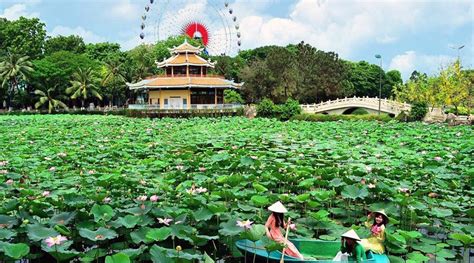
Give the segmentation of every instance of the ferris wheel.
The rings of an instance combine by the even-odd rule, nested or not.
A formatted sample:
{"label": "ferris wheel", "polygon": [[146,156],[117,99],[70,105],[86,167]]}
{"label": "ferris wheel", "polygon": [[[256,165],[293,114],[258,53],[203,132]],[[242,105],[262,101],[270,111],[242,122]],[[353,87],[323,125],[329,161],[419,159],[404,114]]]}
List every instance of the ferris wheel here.
{"label": "ferris wheel", "polygon": [[205,51],[211,55],[234,55],[240,50],[241,42],[241,34],[239,28],[239,20],[230,4],[226,1],[220,0],[147,0],[141,20],[141,29],[140,38],[147,43],[155,43],[161,40],[165,40],[171,36],[186,35],[192,38],[200,39],[205,47]]}

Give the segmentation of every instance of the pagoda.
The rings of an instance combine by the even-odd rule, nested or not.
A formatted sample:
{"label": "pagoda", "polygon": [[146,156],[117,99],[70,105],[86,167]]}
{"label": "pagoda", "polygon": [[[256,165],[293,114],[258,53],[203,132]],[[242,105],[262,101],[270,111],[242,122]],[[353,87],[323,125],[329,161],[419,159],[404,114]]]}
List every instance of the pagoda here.
{"label": "pagoda", "polygon": [[165,72],[161,75],[151,77],[135,83],[127,83],[127,86],[132,90],[138,91],[137,95],[136,104],[129,105],[129,108],[144,109],[144,108],[155,109],[184,109],[223,108],[227,105],[224,104],[224,90],[229,89],[240,89],[242,84],[227,80],[222,76],[207,74],[210,68],[216,67],[214,63],[199,56],[203,49],[189,44],[185,39],[184,43],[176,47],[169,49],[172,56],[160,62],[155,62],[158,68],[162,68]]}

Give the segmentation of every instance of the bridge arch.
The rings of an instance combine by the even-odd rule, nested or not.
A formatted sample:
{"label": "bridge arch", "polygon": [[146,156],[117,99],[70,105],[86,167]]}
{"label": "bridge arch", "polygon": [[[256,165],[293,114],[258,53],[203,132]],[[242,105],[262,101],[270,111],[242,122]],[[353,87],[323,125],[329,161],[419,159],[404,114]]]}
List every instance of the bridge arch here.
{"label": "bridge arch", "polygon": [[399,102],[386,99],[382,99],[365,97],[360,98],[358,97],[349,98],[339,99],[328,101],[317,104],[311,104],[301,105],[303,112],[308,113],[321,113],[325,112],[329,114],[347,114],[357,109],[358,108],[362,108],[369,112],[374,114],[378,113],[380,103],[380,110],[382,113],[389,114],[393,116],[398,115],[402,111],[408,111],[411,109],[411,105],[404,103]]}

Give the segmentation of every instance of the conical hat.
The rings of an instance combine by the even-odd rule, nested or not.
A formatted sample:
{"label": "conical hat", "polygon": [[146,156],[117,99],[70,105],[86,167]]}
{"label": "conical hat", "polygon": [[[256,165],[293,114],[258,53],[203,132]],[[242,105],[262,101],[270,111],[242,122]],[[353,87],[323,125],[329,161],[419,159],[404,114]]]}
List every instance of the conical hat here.
{"label": "conical hat", "polygon": [[280,213],[284,213],[288,212],[287,210],[280,201],[277,201],[277,202],[273,204],[269,207],[268,208],[269,211]]}
{"label": "conical hat", "polygon": [[343,237],[353,239],[359,241],[361,240],[355,231],[351,229],[352,230],[350,230],[340,236]]}
{"label": "conical hat", "polygon": [[386,222],[388,223],[389,221],[389,219],[384,209],[376,211],[374,211],[373,214],[379,214],[385,217]]}

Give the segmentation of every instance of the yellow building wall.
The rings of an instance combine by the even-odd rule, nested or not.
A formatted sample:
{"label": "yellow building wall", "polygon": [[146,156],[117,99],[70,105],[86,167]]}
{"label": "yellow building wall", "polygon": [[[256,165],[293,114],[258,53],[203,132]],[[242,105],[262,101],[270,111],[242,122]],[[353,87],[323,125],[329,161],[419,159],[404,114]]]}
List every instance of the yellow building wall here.
{"label": "yellow building wall", "polygon": [[190,90],[166,90],[162,89],[164,90],[153,90],[149,91],[148,96],[149,94],[149,100],[148,102],[149,104],[151,99],[152,104],[158,104],[159,99],[160,109],[164,109],[164,99],[170,99],[170,97],[175,97],[186,98],[187,100],[187,105],[188,109],[191,107]]}

